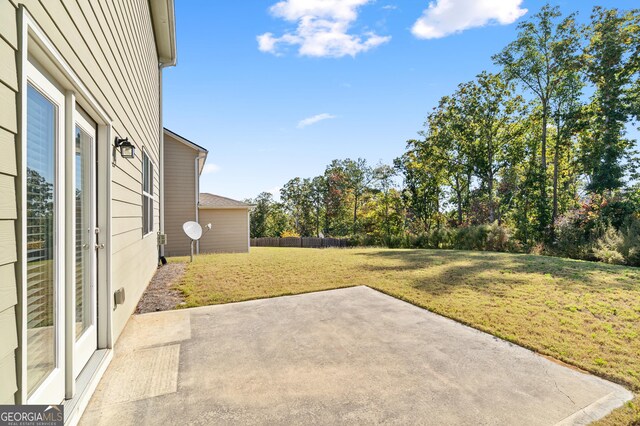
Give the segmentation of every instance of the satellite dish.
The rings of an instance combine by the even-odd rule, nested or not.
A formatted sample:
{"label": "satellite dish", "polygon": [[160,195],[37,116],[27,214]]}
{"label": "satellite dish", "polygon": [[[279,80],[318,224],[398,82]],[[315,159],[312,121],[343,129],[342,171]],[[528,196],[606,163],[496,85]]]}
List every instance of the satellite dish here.
{"label": "satellite dish", "polygon": [[196,222],[192,221],[188,221],[183,224],[183,229],[186,235],[192,240],[198,240],[201,238],[202,234],[202,227]]}

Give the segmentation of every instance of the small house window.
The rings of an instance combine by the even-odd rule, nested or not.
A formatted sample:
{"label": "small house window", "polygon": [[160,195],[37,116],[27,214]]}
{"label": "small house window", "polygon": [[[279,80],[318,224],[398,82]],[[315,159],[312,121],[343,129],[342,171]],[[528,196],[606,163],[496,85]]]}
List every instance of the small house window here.
{"label": "small house window", "polygon": [[145,151],[143,150],[142,190],[143,214],[143,235],[147,235],[153,231],[153,203],[154,199],[153,192],[153,179],[154,173],[153,168],[153,164]]}

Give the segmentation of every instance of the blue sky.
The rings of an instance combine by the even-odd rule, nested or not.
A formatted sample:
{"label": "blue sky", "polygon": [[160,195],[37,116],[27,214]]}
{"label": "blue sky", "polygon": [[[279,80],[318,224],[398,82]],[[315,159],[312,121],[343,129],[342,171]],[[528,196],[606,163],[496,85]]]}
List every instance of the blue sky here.
{"label": "blue sky", "polygon": [[[403,153],[407,139],[415,138],[422,126],[426,115],[442,96],[451,93],[459,83],[470,80],[482,70],[494,70],[490,57],[515,38],[517,22],[536,12],[546,2],[529,0],[494,0],[494,8],[479,8],[475,0],[438,0],[429,11],[429,1],[372,0],[263,0],[240,1],[176,0],[178,66],[164,72],[164,126],[207,148],[209,152],[206,169],[201,178],[201,190],[237,199],[253,198],[262,191],[275,191],[291,178],[317,176],[332,159],[363,157],[373,164],[380,161],[388,163]],[[630,8],[634,2],[629,0],[609,1],[574,0],[554,2],[566,12],[578,10],[580,20],[587,20],[594,5]]]}

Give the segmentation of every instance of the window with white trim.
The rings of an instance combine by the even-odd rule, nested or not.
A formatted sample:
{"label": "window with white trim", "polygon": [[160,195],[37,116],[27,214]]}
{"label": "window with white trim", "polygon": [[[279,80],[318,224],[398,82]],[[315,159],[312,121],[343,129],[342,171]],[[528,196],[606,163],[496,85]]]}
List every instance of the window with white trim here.
{"label": "window with white trim", "polygon": [[152,162],[145,151],[143,149],[142,168],[142,192],[143,214],[143,236],[153,232],[153,213],[154,215],[153,206],[154,200],[153,187],[154,167]]}

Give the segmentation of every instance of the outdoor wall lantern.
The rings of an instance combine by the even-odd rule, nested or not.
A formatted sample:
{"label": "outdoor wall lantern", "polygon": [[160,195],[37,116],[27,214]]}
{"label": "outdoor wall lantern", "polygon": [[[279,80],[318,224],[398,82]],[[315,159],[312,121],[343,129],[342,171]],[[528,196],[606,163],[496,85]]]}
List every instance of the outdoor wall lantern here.
{"label": "outdoor wall lantern", "polygon": [[124,158],[130,159],[134,158],[135,152],[135,148],[127,138],[120,138],[116,137],[115,142],[115,149],[118,149],[120,151],[120,155]]}

